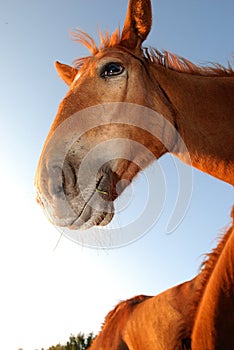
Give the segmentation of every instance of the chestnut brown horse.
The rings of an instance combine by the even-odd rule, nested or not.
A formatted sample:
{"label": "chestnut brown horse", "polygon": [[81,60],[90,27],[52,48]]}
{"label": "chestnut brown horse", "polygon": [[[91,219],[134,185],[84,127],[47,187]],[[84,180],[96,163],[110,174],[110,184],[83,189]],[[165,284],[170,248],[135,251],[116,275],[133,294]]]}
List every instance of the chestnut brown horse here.
{"label": "chestnut brown horse", "polygon": [[59,74],[69,86],[68,93],[60,105],[57,115],[47,138],[40,160],[35,181],[39,200],[53,224],[74,229],[85,229],[95,225],[106,225],[113,216],[113,202],[138,172],[154,160],[169,152],[191,165],[224,181],[234,184],[233,128],[234,92],[234,71],[230,68],[226,69],[220,66],[209,68],[202,68],[166,52],[161,53],[153,49],[142,49],[142,43],[150,32],[152,18],[151,13],[151,4],[149,0],[131,0],[122,33],[116,32],[108,38],[103,35],[100,50],[88,35],[78,32],[75,37],[80,42],[87,46],[92,52],[92,56],[76,60],[76,66],[72,67],[58,63],[56,65]]}
{"label": "chestnut brown horse", "polygon": [[[161,53],[155,49],[142,48],[142,44],[150,32],[152,19],[150,0],[130,0],[127,14],[122,33],[118,31],[111,35],[101,36],[101,45],[99,49],[90,36],[82,32],[75,33],[76,40],[87,46],[92,53],[89,57],[77,59],[74,68],[57,62],[56,66],[59,74],[69,86],[68,93],[60,105],[57,115],[47,138],[39,163],[35,182],[39,201],[53,224],[74,229],[85,229],[95,225],[106,225],[113,217],[113,202],[140,170],[144,168],[154,160],[169,152],[184,162],[228,183],[234,184],[234,151],[233,124],[234,96],[234,73],[230,66],[226,69],[218,65],[204,68],[198,67],[186,60],[165,52]],[[207,286],[197,319],[193,337],[194,349],[199,349],[200,328],[204,329],[204,314],[209,321],[211,331],[207,334],[201,333],[201,337],[208,337],[209,349],[218,348],[215,344],[222,344],[224,336],[230,345],[233,335],[229,331],[232,319],[227,317],[226,311],[230,306],[230,312],[234,313],[233,302],[233,234],[221,255],[213,276]],[[229,323],[228,333],[218,332],[216,318],[217,314]],[[213,300],[210,290],[216,290],[215,305],[207,306]],[[225,304],[219,303],[224,294]]]}

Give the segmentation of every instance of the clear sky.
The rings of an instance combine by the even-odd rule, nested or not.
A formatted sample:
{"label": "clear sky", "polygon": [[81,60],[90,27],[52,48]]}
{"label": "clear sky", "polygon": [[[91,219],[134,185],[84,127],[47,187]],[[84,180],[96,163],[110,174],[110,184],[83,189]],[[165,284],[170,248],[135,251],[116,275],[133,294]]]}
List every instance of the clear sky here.
{"label": "clear sky", "polygon": [[[53,61],[58,60],[69,64],[76,58],[87,54],[87,50],[70,40],[68,32],[76,27],[81,28],[97,38],[97,28],[113,30],[123,23],[128,0],[88,0],[48,1],[10,0],[0,2],[1,83],[0,88],[0,117],[1,121],[0,136],[1,168],[0,176],[1,196],[0,275],[0,318],[1,326],[0,347],[6,350],[18,349],[31,350],[65,342],[71,333],[98,331],[106,313],[120,300],[139,294],[156,294],[165,289],[191,278],[197,273],[204,253],[209,252],[216,243],[216,235],[229,221],[229,214],[233,200],[233,190],[230,186],[197,171],[193,171],[193,192],[188,210],[181,224],[170,235],[166,234],[167,223],[172,212],[178,190],[174,163],[170,157],[164,157],[158,162],[166,180],[165,204],[157,221],[150,231],[136,242],[119,249],[101,250],[87,249],[65,238],[61,239],[56,247],[60,234],[46,219],[35,201],[34,176],[43,143],[57,110],[59,101],[64,97],[67,88],[57,76]],[[233,0],[201,0],[193,1],[153,0],[153,29],[146,44],[179,54],[197,63],[218,62],[227,66],[227,60],[232,61],[234,24],[233,20],[234,4]],[[137,209],[145,196],[145,174],[137,179],[132,187],[131,200]],[[125,218],[134,214],[129,204],[124,212],[118,216],[118,223],[124,222]]]}

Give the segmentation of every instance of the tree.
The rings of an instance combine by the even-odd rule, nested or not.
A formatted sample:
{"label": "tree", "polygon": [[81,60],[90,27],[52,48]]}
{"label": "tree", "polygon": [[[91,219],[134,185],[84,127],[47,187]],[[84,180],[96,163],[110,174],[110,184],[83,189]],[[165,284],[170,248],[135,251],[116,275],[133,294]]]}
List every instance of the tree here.
{"label": "tree", "polygon": [[80,332],[77,336],[72,335],[69,337],[69,341],[67,341],[66,345],[57,344],[56,346],[52,346],[47,350],[85,350],[89,348],[92,342],[95,337],[94,337],[93,333],[89,333],[87,336],[83,333]]}

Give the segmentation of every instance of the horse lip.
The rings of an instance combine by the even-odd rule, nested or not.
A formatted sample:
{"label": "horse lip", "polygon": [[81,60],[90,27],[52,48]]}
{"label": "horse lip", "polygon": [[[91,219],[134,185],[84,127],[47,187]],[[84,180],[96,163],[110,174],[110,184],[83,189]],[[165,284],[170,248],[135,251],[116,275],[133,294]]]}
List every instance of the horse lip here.
{"label": "horse lip", "polygon": [[82,213],[66,227],[68,227],[68,229],[75,230],[79,229],[80,230],[85,230],[89,229],[94,226],[105,226],[112,220],[114,213],[106,212],[104,213],[94,212],[94,215],[91,215],[85,222],[82,218],[82,214],[84,213],[86,207],[88,207],[88,204],[87,204],[84,209]]}

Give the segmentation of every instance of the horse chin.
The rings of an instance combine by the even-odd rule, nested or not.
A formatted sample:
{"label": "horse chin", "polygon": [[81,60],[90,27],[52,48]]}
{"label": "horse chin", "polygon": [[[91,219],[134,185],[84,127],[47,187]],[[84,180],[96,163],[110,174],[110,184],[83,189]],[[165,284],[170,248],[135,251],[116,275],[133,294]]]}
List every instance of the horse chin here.
{"label": "horse chin", "polygon": [[114,213],[93,213],[93,215],[86,221],[85,222],[82,216],[78,217],[72,224],[67,226],[68,229],[73,230],[87,230],[93,227],[97,226],[97,227],[101,226],[105,226],[109,224],[111,221],[114,215]]}
{"label": "horse chin", "polygon": [[90,199],[88,203],[83,203],[78,211],[78,207],[74,206],[74,202],[72,203],[67,200],[57,200],[49,204],[46,200],[42,199],[42,196],[38,194],[36,199],[43,209],[44,213],[47,218],[52,224],[58,228],[65,227],[72,230],[85,230],[89,229],[94,226],[106,226],[112,219],[114,215],[114,206],[112,201],[107,201],[102,198],[104,195],[95,192]]}

